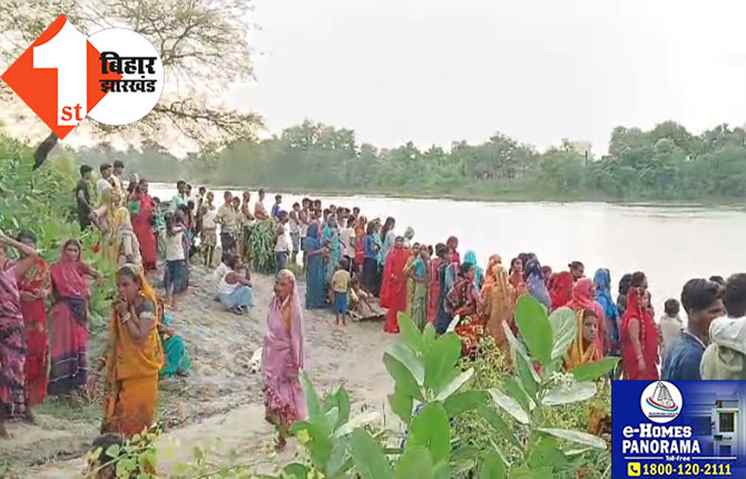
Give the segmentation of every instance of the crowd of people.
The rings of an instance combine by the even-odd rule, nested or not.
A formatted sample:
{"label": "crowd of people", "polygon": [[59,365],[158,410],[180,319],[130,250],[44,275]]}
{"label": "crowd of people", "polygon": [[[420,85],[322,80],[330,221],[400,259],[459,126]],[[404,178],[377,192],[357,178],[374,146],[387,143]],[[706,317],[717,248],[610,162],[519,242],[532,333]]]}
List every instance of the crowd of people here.
{"label": "crowd of people", "polygon": [[[576,318],[577,334],[564,359],[567,370],[609,356],[622,357],[614,378],[647,380],[746,379],[746,274],[687,280],[679,299],[668,299],[661,319],[656,323],[646,275],[640,271],[620,277],[617,300],[613,299],[611,271],[601,268],[588,278],[582,261],[572,261],[565,271],[554,272],[532,253],[521,253],[506,263],[495,253],[482,268],[473,250],[461,255],[456,236],[434,245],[418,242],[412,227],[398,234],[394,217],[368,219],[359,208],[328,204],[307,197],[286,209],[279,194],[268,212],[264,204],[265,192],[260,189],[252,208],[250,192],[223,194],[223,204],[216,207],[214,193],[201,186],[195,193],[184,180],[177,183],[177,194],[166,203],[150,196],[147,182],[134,176],[124,188],[124,164],[101,165],[99,179],[92,184],[92,168],[83,165],[75,193],[81,229],[98,229],[101,238],[95,250],[116,269],[117,296],[113,301],[109,349],[104,362],[106,390],[102,431],[129,437],[152,424],[156,410],[159,377],[189,372],[189,360],[185,345],[173,328],[177,297],[188,290],[192,262],[199,258],[214,272],[215,298],[227,310],[242,316],[254,306],[248,240],[254,222],[271,221],[276,269],[274,292],[269,309],[262,356],[266,418],[280,430],[279,446],[283,446],[291,424],[307,415],[299,377],[304,364],[303,309],[331,309],[339,326],[345,326],[353,310],[375,316],[374,297],[385,311],[384,332],[398,334],[400,314],[407,314],[421,330],[431,323],[439,335],[453,329],[462,340],[464,355],[477,355],[482,338],[488,336],[507,354],[507,330],[521,339],[515,320],[516,305],[524,295],[536,299],[549,313],[565,308]],[[82,390],[88,384],[88,305],[93,284],[106,279],[82,259],[82,246],[76,239],[63,242],[59,260],[50,266],[36,252],[34,234],[22,231],[13,238],[0,234],[0,418],[34,419],[30,409],[43,401],[46,395],[70,395]],[[305,299],[301,300],[302,291],[292,270],[302,270],[305,277]],[[686,324],[679,315],[681,305],[687,316]],[[219,245],[221,254],[217,265],[214,257]],[[160,296],[150,284],[163,288]],[[15,248],[17,260],[7,255]],[[0,419],[0,434],[7,434]],[[154,275],[161,270],[162,282]]]}

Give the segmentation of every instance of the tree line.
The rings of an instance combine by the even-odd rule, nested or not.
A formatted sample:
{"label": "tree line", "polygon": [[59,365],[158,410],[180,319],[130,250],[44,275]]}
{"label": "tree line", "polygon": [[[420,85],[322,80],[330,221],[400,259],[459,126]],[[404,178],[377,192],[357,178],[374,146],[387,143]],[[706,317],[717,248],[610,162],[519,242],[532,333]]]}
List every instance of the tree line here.
{"label": "tree line", "polygon": [[270,189],[436,196],[450,195],[463,198],[588,200],[601,199],[633,201],[642,200],[715,200],[730,201],[746,197],[746,129],[723,124],[695,136],[673,121],[662,123],[647,131],[637,128],[616,127],[611,134],[608,155],[597,157],[578,150],[568,140],[543,152],[498,132],[482,144],[470,144],[464,141],[453,142],[449,151],[437,146],[422,150],[410,142],[388,150],[357,141],[353,130],[306,121],[266,140],[232,143],[221,149],[209,146],[180,160],[156,143],[146,142],[140,149],[116,150],[106,143],[80,149],[75,154],[79,161],[94,165],[121,159],[133,170],[153,181],[172,181],[184,177],[195,183],[263,187]]}

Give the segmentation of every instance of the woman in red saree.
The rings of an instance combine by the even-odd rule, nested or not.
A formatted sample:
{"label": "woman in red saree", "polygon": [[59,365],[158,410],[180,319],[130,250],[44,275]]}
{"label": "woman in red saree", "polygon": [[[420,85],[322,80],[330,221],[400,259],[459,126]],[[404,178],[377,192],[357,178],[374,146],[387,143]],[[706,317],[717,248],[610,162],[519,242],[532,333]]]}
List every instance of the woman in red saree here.
{"label": "woman in red saree", "polygon": [[132,226],[139,242],[143,266],[146,272],[156,270],[157,262],[157,246],[156,237],[153,228],[153,217],[155,209],[155,204],[149,195],[147,182],[144,179],[139,182],[139,211],[137,215],[133,215],[132,220]]}
{"label": "woman in red saree", "polygon": [[459,322],[454,331],[462,341],[462,354],[470,356],[476,353],[478,345],[485,331],[485,320],[477,315],[478,309],[482,309],[482,301],[474,280],[476,271],[473,263],[462,263],[459,278],[446,296],[445,301],[452,318],[459,317]]}
{"label": "woman in red saree", "polygon": [[399,333],[398,317],[398,313],[406,310],[407,302],[407,276],[405,272],[405,268],[410,256],[409,249],[403,247],[404,237],[396,237],[393,247],[387,257],[384,269],[384,281],[381,293],[381,305],[386,304],[388,309],[387,314],[387,319],[383,330],[388,333],[395,334]]}
{"label": "woman in red saree", "polygon": [[[24,387],[25,378],[24,367],[26,353],[24,337],[23,317],[18,283],[38,258],[37,252],[33,249],[8,237],[0,229],[0,439],[9,437],[4,425],[5,417],[20,417],[31,420],[27,407],[27,402]],[[19,261],[15,263],[8,259],[6,252],[8,246],[18,250],[24,257]]]}
{"label": "woman in red saree", "polygon": [[87,305],[90,294],[86,277],[100,279],[101,275],[81,260],[81,244],[76,240],[68,240],[63,246],[60,260],[51,266],[50,271],[55,303],[50,311],[52,332],[51,351],[51,369],[49,377],[48,395],[65,395],[87,384],[87,348],[88,342]]}
{"label": "woman in red saree", "polygon": [[634,273],[633,278],[633,285],[627,293],[627,305],[622,320],[621,338],[623,361],[623,377],[627,380],[659,380],[659,375],[657,366],[659,362],[658,347],[658,333],[653,317],[648,308],[643,305],[647,287],[647,281],[641,273]]}
{"label": "woman in red saree", "polygon": [[[42,403],[46,396],[47,382],[48,339],[45,300],[49,293],[49,266],[41,257],[36,257],[30,267],[18,282],[20,293],[21,305],[25,326],[25,336],[27,351],[24,370],[27,407],[31,408]],[[19,241],[31,248],[36,248],[36,238],[31,232],[25,231],[18,235]],[[22,258],[28,257],[22,252]]]}
{"label": "woman in red saree", "polygon": [[523,269],[524,265],[522,260],[519,258],[514,258],[511,262],[509,274],[509,281],[514,290],[516,300],[523,295],[528,294],[528,290]]}
{"label": "woman in red saree", "polygon": [[576,282],[572,290],[572,299],[566,306],[576,312],[587,310],[591,310],[596,316],[598,323],[598,333],[596,339],[596,349],[604,356],[606,352],[605,336],[605,317],[603,309],[595,300],[595,290],[592,280],[588,278],[583,278]]}
{"label": "woman in red saree", "polygon": [[568,304],[572,299],[573,282],[574,282],[572,274],[568,271],[565,271],[552,275],[549,284],[549,290],[552,302],[552,310],[555,310]]}
{"label": "woman in red saree", "polygon": [[447,264],[447,258],[448,250],[445,244],[439,243],[435,247],[436,257],[430,261],[428,266],[429,270],[428,279],[429,283],[427,288],[428,292],[427,318],[427,322],[434,325],[438,314],[439,304],[441,297],[441,271]]}

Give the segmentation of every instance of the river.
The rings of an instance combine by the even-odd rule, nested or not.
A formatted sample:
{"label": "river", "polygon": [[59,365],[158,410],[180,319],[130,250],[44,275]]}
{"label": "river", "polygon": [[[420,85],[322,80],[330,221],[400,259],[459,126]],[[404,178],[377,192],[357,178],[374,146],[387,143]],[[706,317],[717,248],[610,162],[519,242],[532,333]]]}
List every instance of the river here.
{"label": "river", "polygon": [[[334,196],[312,195],[322,200],[325,207],[332,204],[350,207],[358,206],[368,218],[394,216],[397,220],[397,231],[402,233],[407,226],[412,226],[416,232],[415,241],[431,244],[442,242],[452,234],[459,238],[461,255],[472,248],[483,267],[491,254],[501,254],[504,264],[521,252],[535,252],[543,265],[549,265],[556,271],[565,269],[569,262],[576,259],[585,263],[587,276],[592,276],[597,268],[604,267],[611,269],[614,295],[621,274],[639,270],[646,271],[657,316],[662,313],[664,301],[668,298],[680,298],[682,286],[689,278],[719,275],[726,277],[732,273],[746,271],[746,210],[692,206],[621,205],[604,203],[505,202],[458,201],[443,199],[409,199],[368,196]],[[170,185],[152,184],[151,194],[165,200],[173,197],[175,189]],[[300,202],[301,196],[283,193],[283,205],[287,210],[296,201]],[[223,189],[218,187],[214,190],[217,206],[221,205]],[[274,201],[274,193],[266,195],[265,205],[269,211]],[[252,202],[258,198],[252,191]]]}

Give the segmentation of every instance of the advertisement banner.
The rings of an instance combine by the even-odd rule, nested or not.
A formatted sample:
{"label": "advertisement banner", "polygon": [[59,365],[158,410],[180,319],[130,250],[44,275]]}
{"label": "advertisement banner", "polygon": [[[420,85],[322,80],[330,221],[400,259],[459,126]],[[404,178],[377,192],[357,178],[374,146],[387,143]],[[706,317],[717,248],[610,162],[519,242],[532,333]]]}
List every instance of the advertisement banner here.
{"label": "advertisement banner", "polygon": [[655,381],[614,381],[612,385],[612,479],[641,478],[704,478],[723,477],[746,478],[746,422],[743,417],[746,406],[746,383],[737,381],[683,381],[677,382]]}

